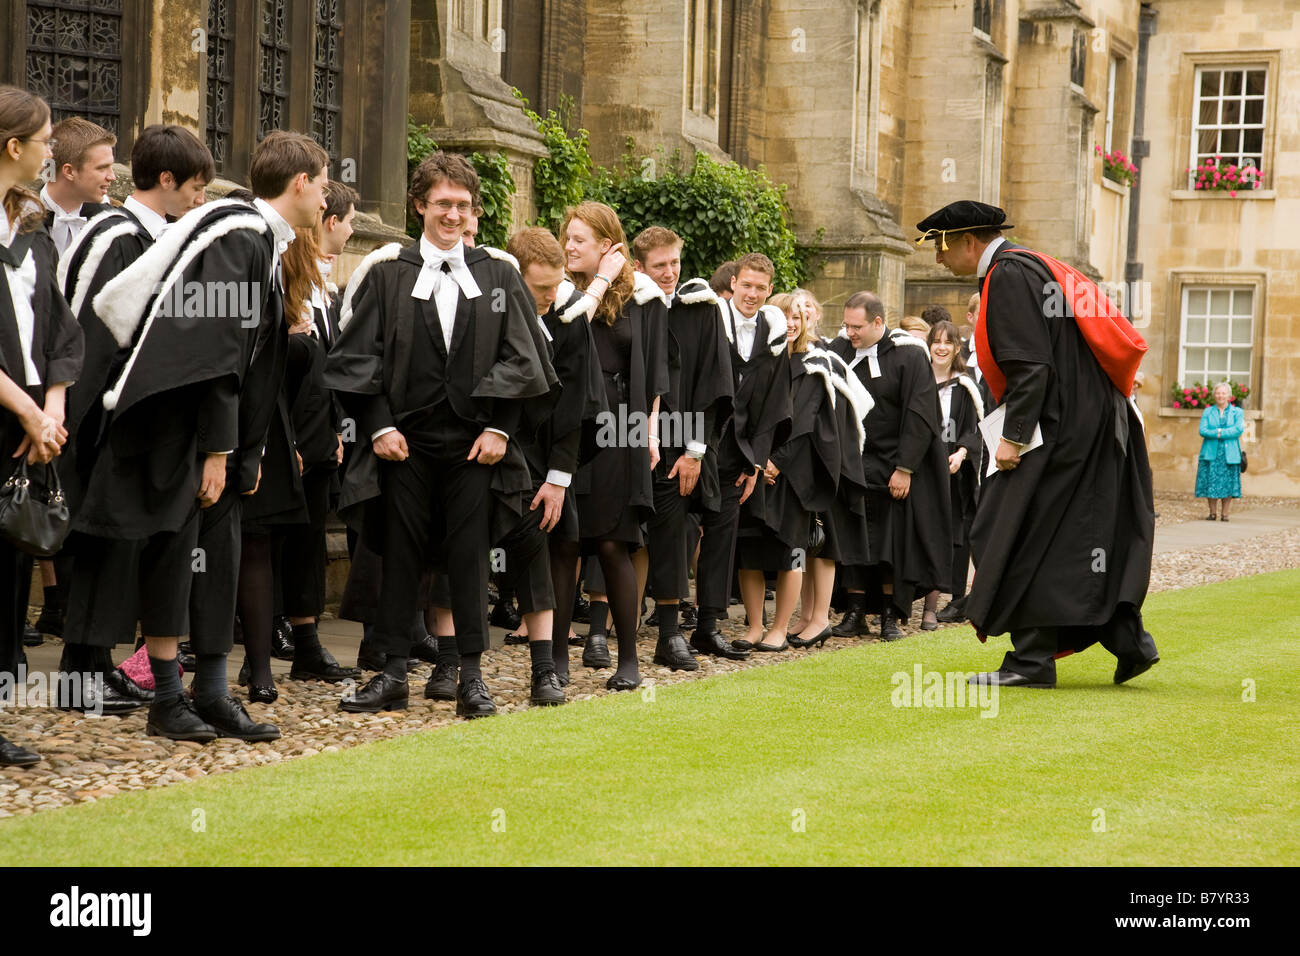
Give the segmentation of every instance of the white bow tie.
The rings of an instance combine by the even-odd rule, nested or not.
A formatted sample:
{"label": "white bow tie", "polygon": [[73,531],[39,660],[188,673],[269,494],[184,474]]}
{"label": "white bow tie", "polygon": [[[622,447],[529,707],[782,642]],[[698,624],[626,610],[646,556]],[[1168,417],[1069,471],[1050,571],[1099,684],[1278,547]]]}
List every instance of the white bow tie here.
{"label": "white bow tie", "polygon": [[54,215],[54,225],[65,224],[71,225],[74,224],[83,224],[87,221],[79,214],[69,214],[57,211]]}
{"label": "white bow tie", "polygon": [[756,330],[758,317],[756,313],[753,317],[746,317],[738,312],[736,314],[737,329],[743,329],[748,331],[752,331]]}
{"label": "white bow tie", "polygon": [[447,265],[450,276],[460,287],[466,298],[471,299],[480,296],[481,292],[464,260],[464,246],[458,243],[452,250],[422,248],[423,267],[412,291],[412,297],[428,300],[438,284],[444,272],[443,265]]}

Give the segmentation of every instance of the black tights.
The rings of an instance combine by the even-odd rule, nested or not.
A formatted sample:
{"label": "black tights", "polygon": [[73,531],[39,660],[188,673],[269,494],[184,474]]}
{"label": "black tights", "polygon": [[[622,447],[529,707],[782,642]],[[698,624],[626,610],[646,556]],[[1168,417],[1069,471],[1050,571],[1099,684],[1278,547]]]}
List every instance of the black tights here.
{"label": "black tights", "polygon": [[617,636],[618,658],[615,676],[638,680],[636,642],[639,619],[638,594],[636,575],[627,543],[620,541],[600,540],[597,552],[605,581],[611,616]]}
{"label": "black tights", "polygon": [[271,667],[271,641],[274,610],[274,579],[272,571],[272,544],[270,534],[244,534],[242,538],[237,602],[242,628],[245,656],[250,668],[250,683],[265,687],[274,685]]}

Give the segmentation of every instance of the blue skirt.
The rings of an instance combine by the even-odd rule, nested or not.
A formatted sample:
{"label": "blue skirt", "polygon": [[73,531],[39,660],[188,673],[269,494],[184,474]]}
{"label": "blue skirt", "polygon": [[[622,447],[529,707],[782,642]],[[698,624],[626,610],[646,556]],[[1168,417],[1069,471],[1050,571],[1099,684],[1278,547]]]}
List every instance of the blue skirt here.
{"label": "blue skirt", "polygon": [[1195,496],[1199,498],[1220,499],[1241,497],[1240,465],[1226,463],[1224,448],[1220,445],[1215,459],[1207,461],[1203,459],[1199,460],[1195,486]]}

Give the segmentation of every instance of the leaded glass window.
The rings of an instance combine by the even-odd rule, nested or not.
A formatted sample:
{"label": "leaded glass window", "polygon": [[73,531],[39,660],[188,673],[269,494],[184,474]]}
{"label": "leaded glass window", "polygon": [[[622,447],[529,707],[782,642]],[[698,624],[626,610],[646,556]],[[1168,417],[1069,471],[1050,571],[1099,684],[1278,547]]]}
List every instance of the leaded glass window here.
{"label": "leaded glass window", "polygon": [[289,84],[288,70],[289,58],[288,3],[284,0],[260,0],[258,104],[258,140],[272,131],[284,128],[287,119]]}
{"label": "leaded glass window", "polygon": [[82,116],[117,134],[121,111],[122,81],[122,0],[91,0],[87,2],[35,2],[26,2],[26,88],[50,103],[54,123],[71,116]]}
{"label": "leaded glass window", "polygon": [[341,78],[342,68],[342,15],[340,0],[315,0],[315,48],[312,102],[312,131],[315,138],[329,155],[332,168],[339,162],[340,149]]}
{"label": "leaded glass window", "polygon": [[232,0],[209,0],[207,51],[208,56],[207,79],[207,140],[218,172],[225,171],[230,158],[233,102],[233,41],[234,13]]}

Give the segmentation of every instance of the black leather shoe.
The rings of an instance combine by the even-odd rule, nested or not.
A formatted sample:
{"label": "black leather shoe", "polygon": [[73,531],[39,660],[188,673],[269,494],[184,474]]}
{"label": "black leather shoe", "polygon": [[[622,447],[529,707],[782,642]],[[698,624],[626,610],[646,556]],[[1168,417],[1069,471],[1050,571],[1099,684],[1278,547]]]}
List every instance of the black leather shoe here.
{"label": "black leather shoe", "polygon": [[882,641],[894,641],[900,639],[904,636],[903,632],[899,629],[894,611],[890,605],[881,614],[880,633]]}
{"label": "black leather shoe", "polygon": [[570,674],[567,671],[562,673],[557,671],[555,674],[556,680],[560,687],[565,688],[569,686],[571,682]]}
{"label": "black leather shoe", "polygon": [[937,621],[926,621],[923,619],[920,625],[920,630],[928,632],[932,632],[937,630],[939,625],[938,625]]}
{"label": "black leather shoe", "polygon": [[55,706],[60,710],[105,716],[121,716],[135,711],[146,705],[146,701],[122,695],[96,672],[71,672],[61,671],[57,682]]}
{"label": "black leather shoe", "polygon": [[553,706],[563,704],[566,700],[566,695],[554,671],[547,671],[533,677],[530,695],[530,704],[534,706]]}
{"label": "black leather shoe", "polygon": [[248,692],[249,701],[255,703],[274,703],[278,698],[278,691],[274,685],[267,686],[251,685]]}
{"label": "black leather shoe", "polygon": [[459,667],[452,665],[440,663],[435,665],[434,670],[425,687],[424,696],[429,699],[451,701],[456,699],[456,693],[459,680]]}
{"label": "black leather shoe", "polygon": [[110,686],[122,697],[138,700],[146,704],[151,703],[155,696],[155,691],[141,686],[134,681],[120,668],[115,668],[104,673],[104,681],[106,686]]}
{"label": "black leather shoe", "polygon": [[511,632],[506,635],[504,641],[505,645],[512,646],[516,646],[525,645],[530,642],[527,634],[515,632]]}
{"label": "black leather shoe", "polygon": [[684,601],[679,604],[679,624],[682,630],[694,630],[698,622],[698,618],[696,606],[691,602]]}
{"label": "black leather shoe", "polygon": [[734,647],[726,641],[722,634],[716,629],[707,632],[697,629],[693,635],[690,644],[691,648],[702,653],[722,657],[733,660],[744,660],[749,658],[750,651]]}
{"label": "black leather shoe", "polygon": [[574,633],[569,636],[568,643],[571,646],[584,646],[586,642],[586,636]]}
{"label": "black leather shoe", "polygon": [[598,632],[588,635],[582,656],[582,664],[589,668],[606,668],[612,666],[612,661],[608,650],[607,635]]}
{"label": "black leather shoe", "polygon": [[185,672],[193,672],[197,666],[197,659],[192,644],[188,641],[178,643],[178,661]]}
{"label": "black leather shoe", "polygon": [[456,715],[470,719],[491,716],[497,714],[497,709],[489,694],[486,686],[482,679],[475,677],[458,685],[456,693]]}
{"label": "black leather shoe", "polygon": [[42,611],[33,627],[39,634],[58,637],[63,637],[64,617],[63,608],[47,605],[43,606]]}
{"label": "black leather shoe", "polygon": [[580,590],[575,595],[573,611],[571,621],[578,623],[590,623],[590,604]]}
{"label": "black leather shoe", "polygon": [[413,643],[409,657],[413,660],[416,659],[432,665],[436,665],[437,659],[438,642],[436,638],[426,633],[422,639]]}
{"label": "black leather shoe", "polygon": [[0,736],[0,766],[15,766],[20,767],[29,766],[40,762],[43,758],[39,754],[21,747]]}
{"label": "black leather shoe", "polygon": [[493,626],[500,627],[510,631],[517,630],[521,624],[522,619],[519,613],[512,603],[498,601],[490,613],[489,623]]}
{"label": "black leather shoe", "polygon": [[26,624],[24,628],[22,642],[24,647],[33,647],[42,645],[44,641],[44,635],[30,624]]}
{"label": "black leather shoe", "polygon": [[398,681],[381,671],[376,675],[350,698],[346,698],[340,702],[339,709],[346,712],[363,713],[376,713],[382,710],[405,710],[409,705],[409,686],[407,680]]}
{"label": "black leather shoe", "polygon": [[655,664],[666,666],[673,670],[694,671],[699,669],[699,664],[692,655],[683,634],[677,633],[665,638],[661,637],[657,644],[653,660]]}
{"label": "black leather shoe", "polygon": [[195,703],[195,712],[215,728],[220,736],[252,742],[258,742],[274,740],[280,737],[280,730],[274,724],[253,722],[242,705],[232,696],[227,695],[223,697],[205,704]]}
{"label": "black leather shoe", "polygon": [[296,652],[290,672],[290,680],[317,680],[329,682],[339,682],[350,679],[358,679],[362,676],[359,668],[343,668],[326,648],[322,646],[317,650]]}
{"label": "black leather shoe", "polygon": [[780,652],[788,650],[790,646],[788,638],[783,637],[781,644],[776,646],[766,644],[761,641],[753,645],[753,650],[760,652]]}
{"label": "black leather shoe", "polygon": [[1054,683],[1036,682],[1025,676],[1015,672],[1001,670],[976,674],[968,679],[968,684],[977,685],[981,684],[1001,686],[1049,689],[1056,687]]}
{"label": "black leather shoe", "polygon": [[1156,655],[1149,658],[1141,659],[1119,659],[1113,678],[1115,684],[1121,684],[1147,671],[1161,659]]}
{"label": "black leather shoe", "polygon": [[964,608],[964,600],[957,600],[955,599],[944,607],[936,616],[937,622],[948,624],[955,623],[959,623],[965,619]]}
{"label": "black leather shoe", "polygon": [[606,681],[606,689],[614,691],[628,691],[633,690],[641,685],[641,680],[639,676],[635,681],[628,678],[617,675],[613,675]]}
{"label": "black leather shoe", "polygon": [[805,639],[800,636],[792,635],[788,637],[788,641],[791,646],[797,648],[809,648],[822,644],[832,636],[832,630],[829,626],[811,638]]}
{"label": "black leather shoe", "polygon": [[237,676],[237,684],[242,687],[248,686],[251,679],[251,668],[247,657],[245,657]]}
{"label": "black leather shoe", "polygon": [[181,695],[160,701],[156,699],[150,708],[146,724],[146,733],[151,736],[160,736],[175,740],[192,741],[204,743],[214,740],[219,735],[217,730],[199,716],[187,695]]}
{"label": "black leather shoe", "polygon": [[292,626],[287,617],[279,616],[274,619],[273,623],[271,643],[271,652],[274,657],[281,660],[292,661],[294,657],[294,646],[292,636]]}
{"label": "black leather shoe", "polygon": [[369,671],[382,671],[385,665],[385,654],[377,651],[370,644],[363,640],[358,649],[357,664],[358,669]]}
{"label": "black leather shoe", "polygon": [[866,635],[869,631],[867,624],[865,610],[861,608],[851,607],[843,616],[840,622],[831,628],[831,635],[838,637],[850,637],[862,635]]}

